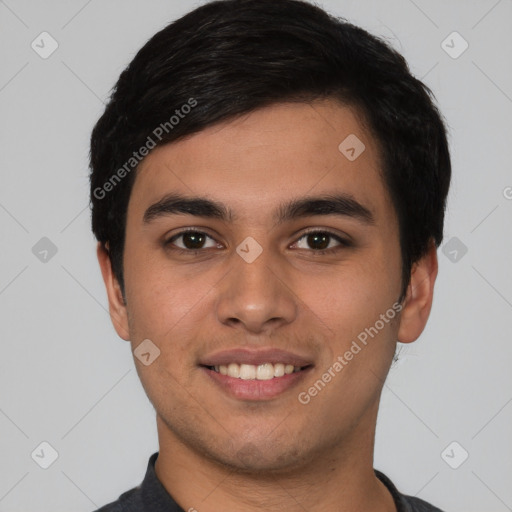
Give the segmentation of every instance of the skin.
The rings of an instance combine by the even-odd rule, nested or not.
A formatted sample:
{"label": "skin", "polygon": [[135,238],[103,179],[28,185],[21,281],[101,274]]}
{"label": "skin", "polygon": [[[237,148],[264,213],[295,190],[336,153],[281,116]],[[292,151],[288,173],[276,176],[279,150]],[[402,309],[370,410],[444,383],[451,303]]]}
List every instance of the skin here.
{"label": "skin", "polygon": [[[380,174],[379,149],[355,111],[332,100],[310,103],[281,103],[216,125],[177,142],[156,148],[140,164],[128,207],[124,259],[126,305],[106,253],[98,243],[98,257],[107,290],[112,321],[119,336],[135,347],[148,338],[162,351],[149,367],[134,359],[141,382],[156,411],[160,451],[155,468],[159,480],[183,509],[201,512],[274,510],[301,511],[396,510],[391,495],[373,473],[373,454],[376,420],[382,387],[394,354],[397,340],[407,343],[418,339],[429,317],[437,268],[435,245],[413,267],[403,310],[378,333],[306,406],[298,401],[297,394],[310,388],[365,329],[371,326],[398,300],[401,288],[401,261],[396,214]],[[278,347],[309,357],[315,366],[299,385],[268,401],[235,400],[211,382],[197,364],[203,355],[236,347]],[[350,217],[316,215],[276,225],[272,217],[276,205],[293,198],[331,194],[336,191],[350,194],[374,214],[373,226]],[[167,192],[206,197],[225,203],[238,217],[232,222],[175,213],[143,224],[144,211]],[[208,233],[202,254],[180,256],[162,243],[187,226]],[[329,238],[329,247],[338,247],[331,254],[315,255],[316,245],[308,243],[303,231],[311,227],[352,238],[354,244],[348,248]],[[356,134],[367,148],[355,161],[349,161],[337,148],[349,134]],[[235,248],[250,235],[264,250],[250,265],[239,256]],[[182,237],[173,243],[182,248],[186,242]]]}

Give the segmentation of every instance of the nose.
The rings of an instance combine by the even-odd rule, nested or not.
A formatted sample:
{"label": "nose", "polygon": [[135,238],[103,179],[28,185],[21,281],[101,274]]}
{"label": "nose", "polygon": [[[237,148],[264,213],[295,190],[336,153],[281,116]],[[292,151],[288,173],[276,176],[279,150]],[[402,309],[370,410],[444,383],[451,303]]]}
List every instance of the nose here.
{"label": "nose", "polygon": [[263,250],[259,257],[250,263],[241,258],[237,253],[233,254],[233,263],[231,269],[219,285],[216,306],[216,313],[218,321],[227,326],[241,328],[255,334],[260,334],[265,332],[293,322],[297,314],[298,307],[297,298],[293,292],[289,275],[287,275],[283,264],[267,250]]}

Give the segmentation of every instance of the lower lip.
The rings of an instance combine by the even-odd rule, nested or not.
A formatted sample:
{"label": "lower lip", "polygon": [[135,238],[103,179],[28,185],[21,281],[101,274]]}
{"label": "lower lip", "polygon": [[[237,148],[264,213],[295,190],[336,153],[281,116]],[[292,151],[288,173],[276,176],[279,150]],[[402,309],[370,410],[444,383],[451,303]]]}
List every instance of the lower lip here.
{"label": "lower lip", "polygon": [[290,389],[298,384],[312,368],[312,365],[303,370],[282,376],[266,380],[248,379],[247,380],[226,376],[202,366],[201,368],[207,375],[211,379],[230,395],[238,399],[255,401],[272,399]]}

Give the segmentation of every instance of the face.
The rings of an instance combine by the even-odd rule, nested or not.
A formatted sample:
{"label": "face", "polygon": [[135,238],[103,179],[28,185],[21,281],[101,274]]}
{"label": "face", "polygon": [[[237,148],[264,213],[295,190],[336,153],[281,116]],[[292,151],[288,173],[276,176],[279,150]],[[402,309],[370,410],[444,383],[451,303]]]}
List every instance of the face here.
{"label": "face", "polygon": [[[114,323],[119,334],[136,348],[144,340],[150,340],[150,353],[159,348],[159,355],[148,366],[134,358],[142,384],[158,415],[160,443],[173,440],[220,463],[236,469],[280,471],[344,451],[373,436],[380,392],[393,356],[401,322],[396,303],[401,291],[401,261],[396,214],[381,176],[378,147],[351,109],[326,99],[309,104],[278,104],[215,126],[180,141],[154,149],[139,166],[128,206],[124,258],[126,306],[119,306],[112,285],[109,295]],[[357,141],[339,150],[340,143],[353,134],[364,144],[364,151]],[[186,203],[198,198],[215,203]]]}

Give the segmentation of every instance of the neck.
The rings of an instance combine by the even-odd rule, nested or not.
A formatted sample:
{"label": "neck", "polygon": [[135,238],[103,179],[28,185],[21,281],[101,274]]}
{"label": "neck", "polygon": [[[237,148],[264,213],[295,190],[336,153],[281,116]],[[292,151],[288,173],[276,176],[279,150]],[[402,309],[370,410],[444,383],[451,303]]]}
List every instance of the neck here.
{"label": "neck", "polygon": [[292,512],[317,512],[331,510],[342,512],[357,510],[371,510],[379,512],[397,512],[392,496],[384,485],[377,478],[373,470],[373,457],[375,422],[368,422],[369,428],[362,428],[360,423],[349,439],[341,440],[335,448],[331,447],[327,453],[316,454],[300,466],[277,472],[243,472],[223,465],[195,451],[171,432],[161,418],[157,416],[160,450],[155,466],[156,475],[171,496],[186,511],[195,512],[237,512],[241,510],[252,512],[264,510],[271,512],[285,510]]}

